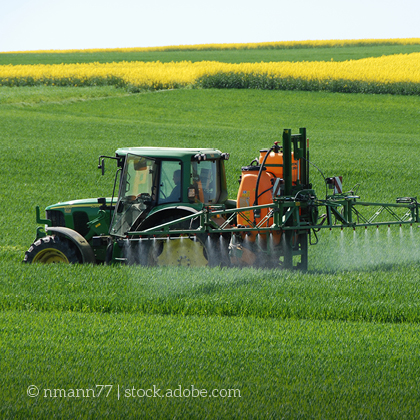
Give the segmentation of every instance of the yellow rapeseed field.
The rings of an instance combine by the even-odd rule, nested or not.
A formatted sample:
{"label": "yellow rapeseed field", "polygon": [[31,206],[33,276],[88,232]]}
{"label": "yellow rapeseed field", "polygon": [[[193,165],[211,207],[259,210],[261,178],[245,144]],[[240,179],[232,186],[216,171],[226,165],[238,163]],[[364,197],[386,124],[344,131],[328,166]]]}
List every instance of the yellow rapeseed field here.
{"label": "yellow rapeseed field", "polygon": [[[233,64],[210,61],[194,62],[187,61],[166,63],[156,62],[132,62],[47,65],[8,65],[0,66],[0,85],[14,86],[19,85],[56,85],[76,86],[112,84],[139,89],[168,89],[188,86],[195,87],[250,87],[287,89],[288,83],[294,89],[302,88],[310,90],[329,90],[328,85],[332,84],[342,90],[351,84],[351,91],[357,91],[357,86],[376,86],[382,92],[395,85],[410,87],[410,93],[418,94],[420,90],[420,53],[412,53],[338,62],[330,61],[249,63]],[[304,85],[296,85],[297,81]]]}
{"label": "yellow rapeseed field", "polygon": [[361,39],[339,40],[316,40],[294,41],[265,42],[255,43],[231,43],[180,45],[153,47],[121,48],[97,49],[88,49],[48,50],[17,51],[12,53],[78,53],[83,52],[87,53],[100,52],[152,52],[175,51],[198,50],[223,50],[246,49],[278,49],[301,48],[333,47],[348,46],[379,45],[409,45],[420,44],[420,38],[395,38],[393,39]]}

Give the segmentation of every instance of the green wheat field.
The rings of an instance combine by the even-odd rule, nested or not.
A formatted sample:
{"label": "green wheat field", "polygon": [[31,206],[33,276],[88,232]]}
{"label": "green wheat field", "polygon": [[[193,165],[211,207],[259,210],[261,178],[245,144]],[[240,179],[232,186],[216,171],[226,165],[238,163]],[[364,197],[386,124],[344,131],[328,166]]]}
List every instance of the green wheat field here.
{"label": "green wheat field", "polygon": [[[136,418],[177,419],[415,419],[420,415],[420,238],[419,226],[319,232],[319,243],[309,248],[309,271],[305,273],[278,270],[112,266],[25,265],[20,261],[36,236],[35,208],[66,200],[111,195],[115,171],[110,163],[104,177],[97,168],[98,155],[113,155],[117,148],[127,146],[215,147],[232,155],[226,167],[230,198],[236,198],[240,169],[281,137],[283,128],[306,127],[310,143],[310,159],[327,176],[343,176],[344,190],[355,189],[364,201],[394,202],[397,197],[420,196],[420,96],[230,89],[187,89],[133,93],[110,86],[80,87],[0,87],[1,202],[0,285],[0,419],[54,418],[59,419]],[[199,51],[139,53],[0,54],[0,64],[135,60],[214,60],[232,62],[322,60],[343,60],[420,51],[420,46],[380,46],[283,50]],[[311,179],[321,199],[325,193],[322,174],[311,165]]]}

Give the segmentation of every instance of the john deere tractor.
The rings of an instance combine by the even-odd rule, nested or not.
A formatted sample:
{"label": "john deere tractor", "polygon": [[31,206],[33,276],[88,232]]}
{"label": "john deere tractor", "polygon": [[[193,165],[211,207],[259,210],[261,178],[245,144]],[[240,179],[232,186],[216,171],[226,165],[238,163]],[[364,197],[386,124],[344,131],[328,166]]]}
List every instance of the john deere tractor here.
{"label": "john deere tractor", "polygon": [[[48,206],[46,210],[46,219],[41,219],[37,207],[37,222],[46,226],[38,228],[36,240],[25,254],[24,262],[106,263],[117,262],[147,264],[192,265],[227,264],[228,258],[227,252],[220,254],[220,235],[195,234],[188,236],[188,230],[198,228],[201,220],[193,217],[206,206],[235,207],[235,202],[228,199],[224,162],[230,155],[211,148],[181,148],[132,147],[118,149],[114,157],[100,156],[98,166],[104,174],[106,158],[116,160],[117,166],[114,189],[119,179],[119,197],[68,201]],[[183,232],[147,234],[147,230],[172,222],[171,229]],[[129,236],[133,231],[143,233]],[[222,218],[214,217],[216,221]]]}

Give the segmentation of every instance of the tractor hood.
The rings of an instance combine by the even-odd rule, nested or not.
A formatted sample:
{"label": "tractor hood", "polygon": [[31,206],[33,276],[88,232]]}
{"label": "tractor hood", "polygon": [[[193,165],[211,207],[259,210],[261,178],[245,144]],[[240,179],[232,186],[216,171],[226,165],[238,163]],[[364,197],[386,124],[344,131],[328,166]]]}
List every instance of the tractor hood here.
{"label": "tractor hood", "polygon": [[[88,208],[94,209],[98,209],[102,204],[98,202],[98,198],[87,198],[89,199],[84,199],[72,200],[58,203],[47,206],[45,210],[65,210],[67,209],[71,211],[71,209]],[[107,197],[106,200],[107,205],[110,205],[111,201],[111,197]],[[116,200],[114,197],[114,203]]]}
{"label": "tractor hood", "polygon": [[[54,227],[65,227],[74,230],[89,240],[89,238],[95,235],[108,234],[111,208],[111,198],[105,198],[106,204],[109,207],[104,206],[104,198],[98,203],[98,198],[89,198],[56,203],[45,208],[46,216],[45,220],[37,219],[38,223],[42,222]],[[95,222],[93,226],[90,223]]]}

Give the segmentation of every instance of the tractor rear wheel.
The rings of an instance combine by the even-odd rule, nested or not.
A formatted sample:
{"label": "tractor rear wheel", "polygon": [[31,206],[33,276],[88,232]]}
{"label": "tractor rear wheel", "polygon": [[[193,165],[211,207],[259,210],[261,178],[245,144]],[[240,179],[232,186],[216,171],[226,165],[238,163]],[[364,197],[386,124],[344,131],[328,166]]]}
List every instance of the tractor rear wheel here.
{"label": "tractor rear wheel", "polygon": [[196,237],[193,238],[181,235],[181,236],[161,240],[157,239],[152,241],[151,246],[149,246],[147,260],[147,264],[151,266],[204,266],[208,265],[208,252],[206,247],[202,240]]}
{"label": "tractor rear wheel", "polygon": [[[158,266],[208,266],[212,267],[229,265],[228,248],[228,243],[226,239],[218,234],[208,235],[203,233],[199,233],[193,236],[186,234],[169,234],[171,236],[162,236],[138,241],[136,245],[132,246],[131,256],[134,250],[135,258],[128,258],[133,262],[143,265]],[[150,218],[145,220],[144,224],[140,226],[140,229],[146,229],[163,224],[181,219],[186,216],[193,215],[192,210],[186,209],[171,208],[155,214]],[[182,220],[171,227],[175,230],[183,230],[187,231],[199,228],[199,218],[189,220]]]}
{"label": "tractor rear wheel", "polygon": [[148,241],[146,264],[152,266],[207,266],[212,267],[229,265],[228,252],[228,244],[224,247],[218,237],[203,235],[192,236],[174,236],[163,239],[158,238]]}
{"label": "tractor rear wheel", "polygon": [[65,263],[69,264],[81,262],[75,248],[71,242],[63,238],[54,235],[41,238],[34,242],[25,254],[24,261],[26,263]]}

